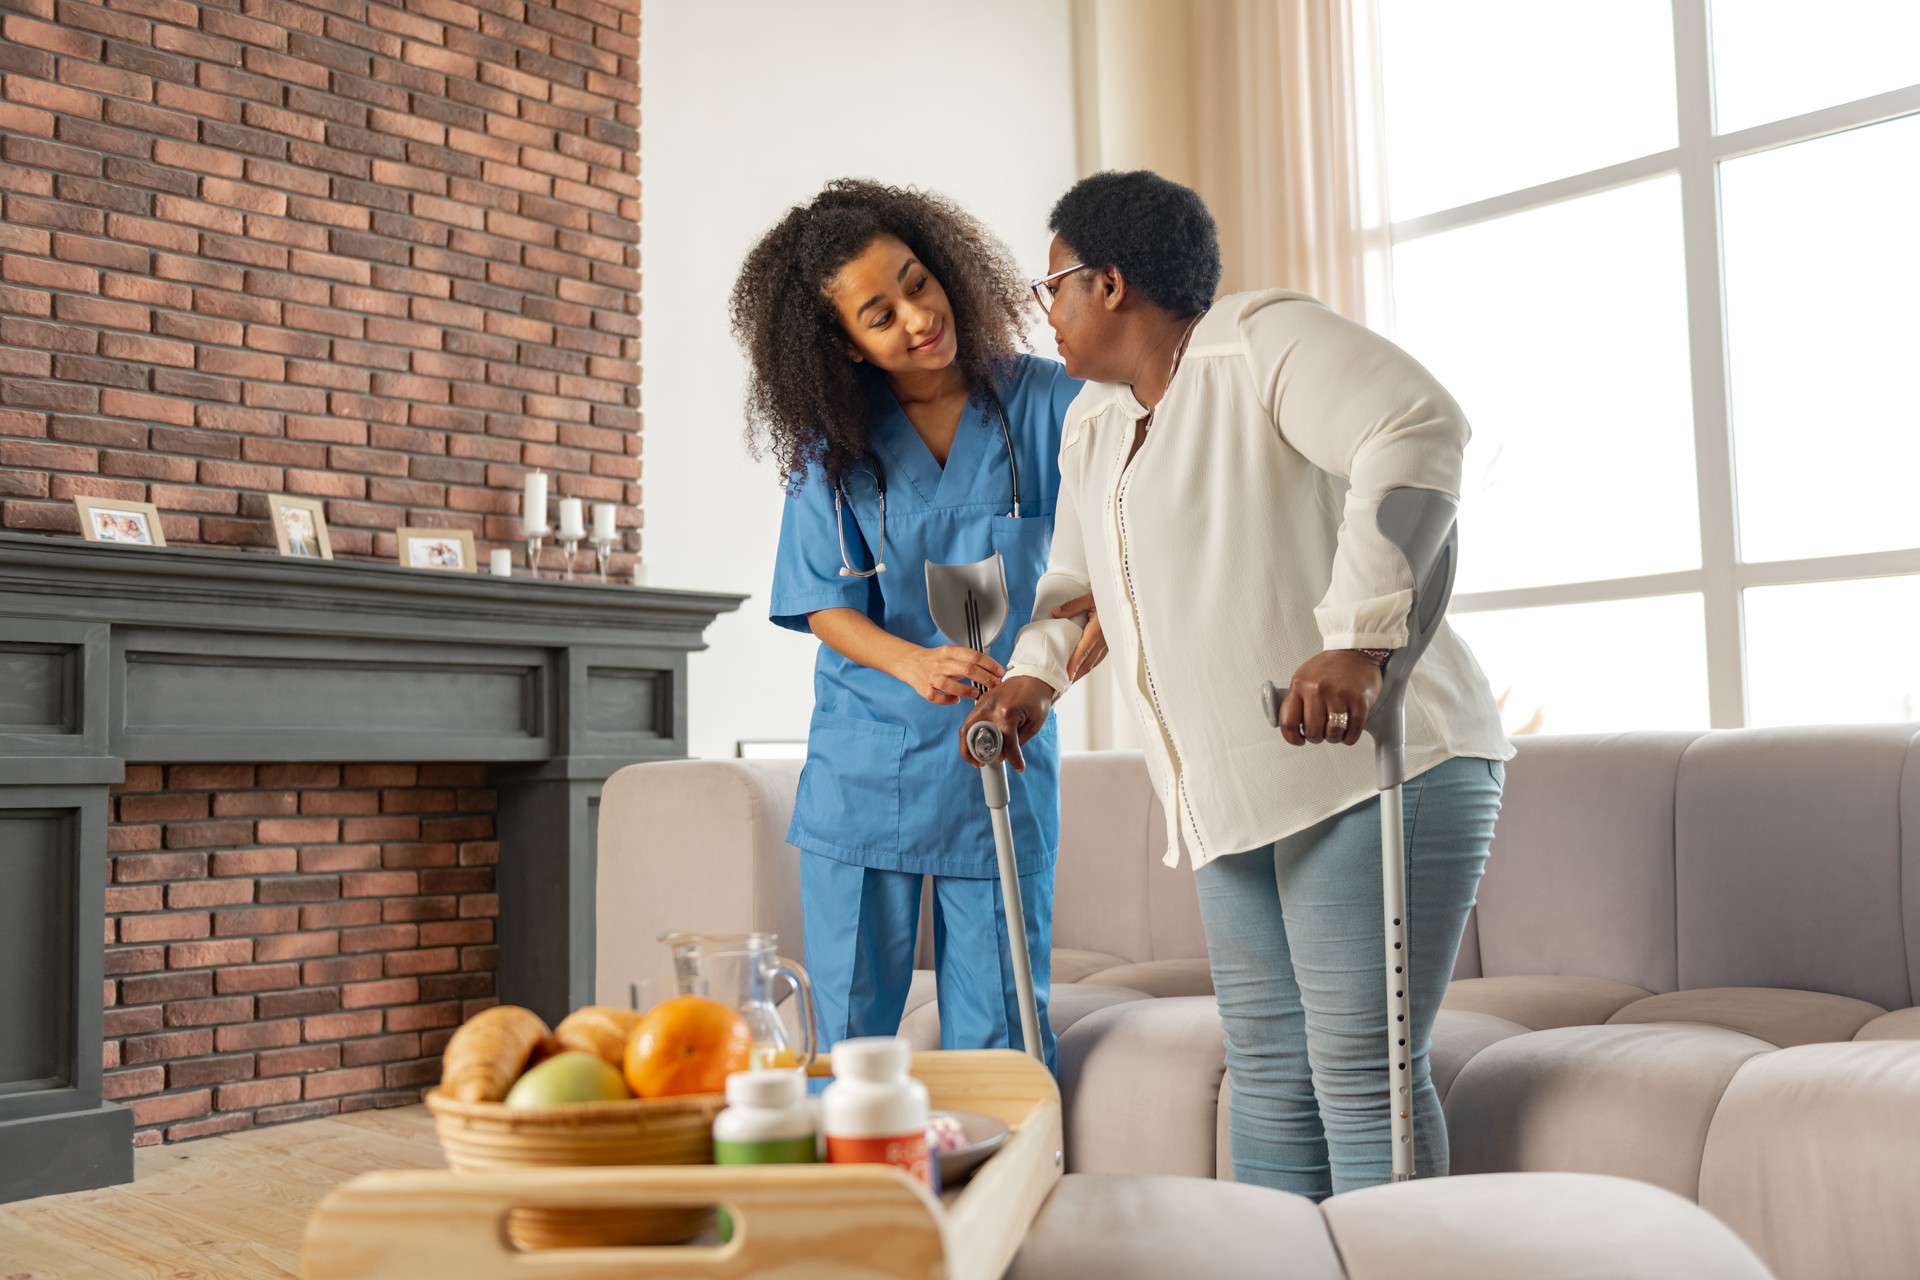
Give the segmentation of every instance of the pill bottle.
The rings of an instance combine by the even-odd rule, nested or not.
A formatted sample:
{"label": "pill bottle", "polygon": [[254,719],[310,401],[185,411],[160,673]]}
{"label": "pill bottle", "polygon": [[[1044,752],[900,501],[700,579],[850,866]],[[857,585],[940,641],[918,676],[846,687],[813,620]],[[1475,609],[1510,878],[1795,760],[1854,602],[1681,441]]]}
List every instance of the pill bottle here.
{"label": "pill bottle", "polygon": [[713,1129],[716,1165],[812,1163],[818,1162],[816,1104],[808,1098],[806,1077],[798,1070],[772,1068],[736,1072],[727,1078],[725,1090],[728,1107],[715,1118]]}
{"label": "pill bottle", "polygon": [[929,1107],[926,1087],[910,1075],[911,1049],[906,1040],[892,1037],[869,1037],[844,1040],[832,1049],[831,1061],[835,1078],[822,1095],[822,1129],[829,1163],[881,1163],[901,1168],[928,1188],[938,1190],[938,1178],[926,1135]]}

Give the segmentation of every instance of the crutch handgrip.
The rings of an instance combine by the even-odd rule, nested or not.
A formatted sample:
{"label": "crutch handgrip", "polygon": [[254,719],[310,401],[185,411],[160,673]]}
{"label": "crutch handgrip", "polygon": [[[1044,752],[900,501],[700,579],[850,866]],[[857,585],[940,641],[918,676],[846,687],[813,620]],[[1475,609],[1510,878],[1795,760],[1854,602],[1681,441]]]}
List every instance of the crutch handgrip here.
{"label": "crutch handgrip", "polygon": [[967,741],[968,751],[977,764],[984,766],[990,765],[999,759],[1004,747],[1004,738],[998,727],[989,721],[983,720],[974,724],[968,732]]}

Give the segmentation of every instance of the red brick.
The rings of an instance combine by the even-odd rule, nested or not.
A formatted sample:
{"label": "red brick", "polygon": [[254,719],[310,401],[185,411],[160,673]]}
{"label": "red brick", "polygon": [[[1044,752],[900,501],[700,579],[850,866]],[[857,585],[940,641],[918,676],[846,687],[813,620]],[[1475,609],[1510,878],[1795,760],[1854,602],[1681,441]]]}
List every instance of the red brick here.
{"label": "red brick", "polygon": [[125,767],[123,781],[110,786],[110,792],[116,795],[129,792],[158,791],[163,785],[163,774],[160,765],[129,764]]}
{"label": "red brick", "polygon": [[110,914],[156,911],[165,909],[164,887],[158,884],[128,888],[124,887],[111,887],[106,890],[105,909]]}
{"label": "red brick", "polygon": [[169,1087],[176,1089],[198,1087],[250,1078],[255,1072],[255,1060],[252,1054],[243,1053],[218,1057],[196,1059],[170,1064],[166,1068]]}
{"label": "red brick", "polygon": [[146,822],[206,818],[210,810],[205,795],[175,793],[171,794],[122,796],[117,803],[117,818],[123,822]]}
{"label": "red brick", "polygon": [[491,942],[494,936],[493,921],[488,919],[428,923],[422,924],[419,931],[419,943],[422,947]]}
{"label": "red brick", "polygon": [[254,899],[254,881],[231,878],[170,885],[167,894],[167,905],[173,909],[224,906],[251,903]]}
{"label": "red brick", "polygon": [[309,1017],[304,1020],[303,1034],[306,1041],[313,1042],[344,1039],[380,1033],[384,1015],[378,1010],[365,1010],[351,1013],[340,1013]]}
{"label": "red brick", "polygon": [[284,1020],[262,1021],[239,1025],[224,1026],[217,1029],[219,1052],[242,1052],[295,1045],[300,1042],[301,1026],[299,1019],[288,1018]]}
{"label": "red brick", "polygon": [[167,949],[167,966],[172,969],[185,969],[247,964],[253,957],[253,940],[243,938],[175,944]]}
{"label": "red brick", "polygon": [[347,982],[374,980],[383,974],[382,957],[373,953],[307,961],[301,968],[301,981],[308,986],[332,985]]}
{"label": "red brick", "polygon": [[432,1028],[457,1026],[463,1019],[460,1004],[456,1001],[440,1003],[392,1007],[385,1011],[386,1028],[389,1032],[418,1031]]}
{"label": "red brick", "polygon": [[350,1067],[420,1058],[422,1054],[420,1036],[414,1032],[366,1039],[349,1041],[339,1047],[341,1064]]}
{"label": "red brick", "polygon": [[214,932],[221,937],[295,932],[299,927],[299,909],[288,907],[270,907],[221,911],[214,913]]}
{"label": "red brick", "polygon": [[213,976],[207,972],[188,972],[184,973],[164,973],[123,979],[121,983],[121,1000],[126,1004],[158,1003],[211,995],[213,991]]}
{"label": "red brick", "polygon": [[386,922],[426,922],[452,920],[458,916],[458,898],[454,896],[412,896],[381,900],[381,919]]}
{"label": "red brick", "polygon": [[207,1118],[169,1125],[165,1130],[166,1142],[176,1142],[233,1132],[251,1127],[255,1118],[243,1113],[211,1115]]}
{"label": "red brick", "polygon": [[441,1064],[437,1061],[421,1061],[415,1062],[391,1064],[385,1068],[385,1083],[390,1088],[431,1086],[439,1081],[441,1074]]}
{"label": "red brick", "polygon": [[170,1002],[166,1006],[166,1022],[169,1027],[199,1027],[252,1021],[254,1015],[254,1001],[251,996]]}
{"label": "red brick", "polygon": [[130,1038],[122,1042],[121,1059],[130,1066],[152,1062],[204,1056],[214,1051],[214,1035],[211,1030],[202,1029],[189,1031],[180,1031]]}
{"label": "red brick", "polygon": [[114,825],[107,830],[107,852],[114,854],[152,850],[161,848],[161,828],[157,826],[130,826]]}
{"label": "red brick", "polygon": [[303,815],[358,816],[372,815],[379,812],[379,793],[371,791],[329,790],[321,791],[304,791],[300,797],[300,810]]}
{"label": "red brick", "polygon": [[264,1018],[297,1017],[336,1012],[340,1006],[338,989],[306,989],[283,992],[263,993],[257,1000],[260,1016]]}
{"label": "red brick", "polygon": [[156,1093],[165,1088],[165,1067],[152,1066],[140,1068],[106,1072],[102,1080],[102,1095],[107,1100],[121,1100],[138,1095]]}
{"label": "red brick", "polygon": [[429,870],[421,873],[421,892],[429,894],[476,894],[488,892],[493,886],[493,870],[489,867]]}
{"label": "red brick", "polygon": [[262,937],[255,940],[255,958],[261,962],[298,959],[338,954],[338,934],[331,932],[302,932],[300,933]]}
{"label": "red brick", "polygon": [[[102,455],[102,472],[108,475],[133,477],[145,481],[191,482],[195,478],[197,465],[192,459],[153,454],[139,454],[109,451]],[[163,504],[156,500],[156,504],[173,510],[171,503]]]}
{"label": "red brick", "polygon": [[259,1055],[257,1070],[261,1077],[285,1076],[336,1069],[343,1063],[343,1046],[339,1044],[310,1045],[266,1051]]}
{"label": "red brick", "polygon": [[420,821],[413,817],[383,817],[370,819],[346,819],[341,826],[340,839],[348,843],[359,842],[409,841],[419,839]]}
{"label": "red brick", "polygon": [[297,855],[293,848],[275,848],[271,849],[251,849],[217,852],[211,855],[210,870],[213,876],[252,876],[291,873],[297,869]]}
{"label": "red brick", "polygon": [[146,1126],[205,1115],[211,1110],[211,1093],[206,1089],[183,1094],[166,1094],[130,1099],[127,1104],[133,1112],[135,1126]]}
{"label": "red brick", "polygon": [[343,953],[405,949],[417,945],[418,928],[411,924],[383,924],[369,927],[343,929],[341,935],[341,949]]}
{"label": "red brick", "polygon": [[387,1005],[411,1004],[419,998],[420,990],[418,979],[409,977],[346,985],[341,988],[341,1001],[343,1009],[353,1009]]}
{"label": "red brick", "polygon": [[264,904],[289,904],[333,901],[341,896],[341,879],[335,876],[291,876],[260,881],[258,900]]}
{"label": "red brick", "polygon": [[160,1031],[164,1025],[162,1009],[158,1006],[143,1006],[131,1008],[110,1008],[103,1012],[103,1032],[108,1039]]}
{"label": "red brick", "polygon": [[166,949],[159,946],[141,946],[137,947],[110,947],[105,951],[104,973],[111,976],[158,971],[166,967]]}
{"label": "red brick", "polygon": [[124,917],[119,920],[118,938],[124,943],[157,942],[208,937],[211,931],[209,914],[203,912],[184,912],[170,914]]}
{"label": "red brick", "polygon": [[223,1111],[252,1109],[263,1105],[282,1104],[298,1100],[301,1092],[300,1081],[296,1078],[249,1081],[221,1086],[217,1093],[217,1105]]}
{"label": "red brick", "polygon": [[343,896],[349,898],[411,895],[419,891],[419,876],[413,872],[387,872],[349,874],[341,876],[341,891]]}
{"label": "red brick", "polygon": [[301,907],[302,927],[306,929],[318,929],[375,924],[379,919],[378,904],[370,901],[343,901]]}
{"label": "red brick", "polygon": [[203,854],[141,854],[130,858],[114,858],[113,863],[113,879],[122,885],[131,885],[140,881],[178,881],[182,879],[197,879],[207,874],[207,856]]}
{"label": "red brick", "polygon": [[391,952],[384,957],[385,973],[389,976],[414,975],[454,971],[459,968],[459,955],[452,946],[422,950]]}
{"label": "red brick", "polygon": [[[194,823],[171,823],[165,827],[165,843],[168,848],[206,849],[252,843],[254,839],[253,823],[241,821],[209,821]],[[272,839],[263,835],[262,839]]]}
{"label": "red brick", "polygon": [[336,787],[340,785],[340,768],[336,765],[304,764],[266,764],[258,767],[258,785],[265,788],[284,787],[298,788],[319,787]]}
{"label": "red brick", "polygon": [[190,402],[115,389],[102,389],[100,410],[107,415],[170,423],[183,426],[191,425],[193,418],[193,407]]}
{"label": "red brick", "polygon": [[320,1101],[304,1102],[269,1108],[263,1108],[253,1113],[254,1122],[261,1125],[282,1123],[315,1118],[339,1113],[340,1105],[338,1100],[330,1099]]}
{"label": "red brick", "polygon": [[168,771],[168,786],[178,790],[230,790],[254,786],[255,766],[242,764],[182,764],[171,766]]}
{"label": "red brick", "polygon": [[287,963],[274,965],[240,965],[222,969],[215,974],[217,992],[223,995],[290,989],[299,985],[301,969],[297,964]]}
{"label": "red brick", "polygon": [[313,843],[332,842],[341,838],[340,823],[334,820],[320,819],[263,819],[257,825],[259,839],[264,842]]}
{"label": "red brick", "polygon": [[371,870],[381,866],[381,848],[376,845],[332,845],[304,848],[299,851],[299,870],[304,873],[314,873]]}
{"label": "red brick", "polygon": [[415,789],[386,791],[382,796],[382,808],[385,812],[422,814],[452,812],[455,802],[455,791],[448,789]]}
{"label": "red brick", "polygon": [[461,918],[498,917],[498,894],[473,894],[462,898],[460,912]]}
{"label": "red brick", "polygon": [[314,1074],[304,1077],[305,1096],[309,1099],[331,1098],[350,1093],[362,1092],[383,1087],[383,1073],[380,1067],[366,1067]]}
{"label": "red brick", "polygon": [[382,852],[383,865],[389,868],[416,868],[451,867],[457,865],[457,847],[451,843],[408,843],[384,845]]}

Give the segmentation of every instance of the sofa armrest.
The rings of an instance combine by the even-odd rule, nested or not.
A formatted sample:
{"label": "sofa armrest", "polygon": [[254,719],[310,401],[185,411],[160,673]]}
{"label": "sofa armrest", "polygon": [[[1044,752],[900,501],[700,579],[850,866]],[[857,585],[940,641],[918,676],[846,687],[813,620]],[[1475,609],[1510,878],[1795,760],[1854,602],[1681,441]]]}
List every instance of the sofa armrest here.
{"label": "sofa armrest", "polygon": [[620,770],[604,786],[598,820],[596,890],[596,1000],[626,1008],[630,983],[643,978],[672,981],[671,957],[658,936],[674,930],[726,933],[761,931],[778,933],[782,953],[803,963],[798,854],[785,843],[802,763],[797,760],[693,760],[636,764]]}

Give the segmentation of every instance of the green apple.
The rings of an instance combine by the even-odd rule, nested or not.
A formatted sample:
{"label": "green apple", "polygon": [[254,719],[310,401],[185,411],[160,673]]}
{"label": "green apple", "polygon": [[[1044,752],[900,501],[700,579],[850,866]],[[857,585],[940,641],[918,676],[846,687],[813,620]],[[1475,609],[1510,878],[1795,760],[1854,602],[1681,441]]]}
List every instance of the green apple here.
{"label": "green apple", "polygon": [[619,1071],[594,1053],[567,1050],[530,1069],[515,1082],[504,1100],[508,1107],[533,1107],[596,1101],[623,1100],[632,1097]]}

